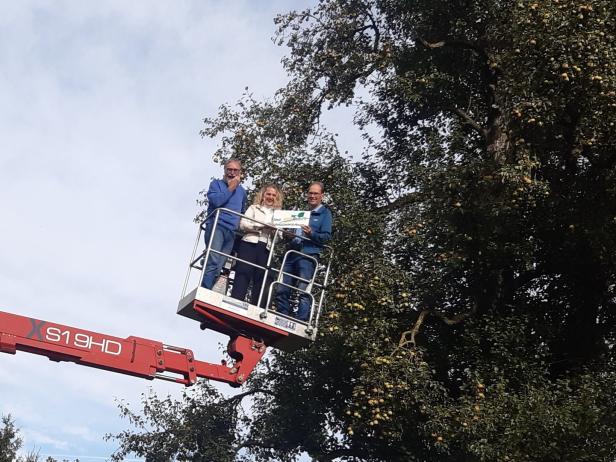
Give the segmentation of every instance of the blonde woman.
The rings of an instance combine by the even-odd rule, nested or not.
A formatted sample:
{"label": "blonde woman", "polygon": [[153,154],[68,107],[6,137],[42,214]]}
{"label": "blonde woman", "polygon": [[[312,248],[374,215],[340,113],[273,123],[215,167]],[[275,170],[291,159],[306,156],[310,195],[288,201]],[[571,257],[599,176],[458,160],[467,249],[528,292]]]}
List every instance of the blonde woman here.
{"label": "blonde woman", "polygon": [[[282,208],[283,195],[279,188],[272,183],[263,187],[256,195],[252,205],[245,211],[245,216],[261,223],[243,218],[241,219],[239,227],[245,234],[239,244],[236,257],[264,267],[267,263],[269,251],[276,229],[271,226],[266,226],[262,223],[272,223],[274,210]],[[235,267],[235,276],[231,296],[236,299],[244,301],[250,284],[252,282],[251,304],[257,305],[261,287],[266,271],[238,260]],[[264,292],[264,296],[261,304],[264,305],[267,297],[267,286]]]}

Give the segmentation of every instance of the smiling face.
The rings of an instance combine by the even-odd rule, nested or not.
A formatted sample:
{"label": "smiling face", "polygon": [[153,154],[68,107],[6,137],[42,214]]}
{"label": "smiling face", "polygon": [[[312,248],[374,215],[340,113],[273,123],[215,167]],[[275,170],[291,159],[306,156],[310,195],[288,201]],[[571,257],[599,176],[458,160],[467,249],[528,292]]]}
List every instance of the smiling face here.
{"label": "smiling face", "polygon": [[239,162],[235,161],[230,161],[225,165],[225,169],[224,171],[225,175],[224,178],[227,182],[232,179],[236,177],[239,177],[241,173],[241,167]]}
{"label": "smiling face", "polygon": [[310,186],[307,193],[307,200],[310,210],[314,209],[320,205],[322,201],[323,197],[323,190],[319,184],[315,183]]}
{"label": "smiling face", "polygon": [[276,189],[272,188],[267,188],[264,192],[262,198],[261,204],[266,206],[269,207],[273,207],[277,198],[277,193]]}

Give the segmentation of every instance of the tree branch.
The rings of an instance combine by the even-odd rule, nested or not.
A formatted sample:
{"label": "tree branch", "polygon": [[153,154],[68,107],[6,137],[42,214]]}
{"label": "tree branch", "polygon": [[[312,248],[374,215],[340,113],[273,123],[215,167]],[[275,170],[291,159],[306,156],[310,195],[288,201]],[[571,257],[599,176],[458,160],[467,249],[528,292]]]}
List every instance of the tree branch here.
{"label": "tree branch", "polygon": [[374,17],[369,10],[366,13],[366,14],[370,21],[375,34],[375,37],[373,43],[373,52],[377,52],[378,51],[378,47],[380,43],[380,32]]}
{"label": "tree branch", "polygon": [[342,448],[334,449],[330,451],[324,452],[321,455],[321,459],[325,462],[332,462],[342,457],[361,457],[362,454],[358,453],[358,449]]}
{"label": "tree branch", "polygon": [[477,122],[473,119],[463,110],[456,107],[452,107],[451,110],[463,120],[466,124],[471,126],[474,129],[485,139],[487,138],[488,131],[484,128]]}
{"label": "tree branch", "polygon": [[401,196],[390,202],[386,205],[376,208],[375,212],[390,212],[411,204],[416,200],[416,194],[412,192]]}
{"label": "tree branch", "polygon": [[267,394],[271,396],[275,396],[275,394],[269,390],[261,388],[253,388],[255,389],[250,389],[246,391],[235,395],[228,398],[224,401],[225,403],[234,404],[234,405],[242,401],[245,397],[257,394]]}
{"label": "tree branch", "polygon": [[[411,330],[403,332],[400,339],[396,350],[403,348],[410,343],[414,348],[416,345],[416,337],[422,324],[427,316],[433,315],[441,319],[446,325],[454,325],[463,321],[467,318],[475,314],[476,310],[476,306],[474,306],[472,310],[464,313],[459,313],[449,318],[445,313],[431,309],[425,309],[421,311]],[[410,339],[407,338],[410,334]]]}
{"label": "tree branch", "polygon": [[485,51],[485,50],[478,45],[467,41],[461,40],[444,40],[436,42],[429,42],[420,36],[417,36],[417,41],[426,48],[430,49],[434,49],[446,47],[467,49],[473,51],[480,56],[486,60],[490,59]]}
{"label": "tree branch", "polygon": [[410,343],[414,346],[416,346],[416,342],[415,338],[417,333],[418,333],[419,329],[425,318],[429,315],[431,310],[423,310],[418,317],[418,318],[415,323],[415,324],[410,332],[411,337],[410,339]]}

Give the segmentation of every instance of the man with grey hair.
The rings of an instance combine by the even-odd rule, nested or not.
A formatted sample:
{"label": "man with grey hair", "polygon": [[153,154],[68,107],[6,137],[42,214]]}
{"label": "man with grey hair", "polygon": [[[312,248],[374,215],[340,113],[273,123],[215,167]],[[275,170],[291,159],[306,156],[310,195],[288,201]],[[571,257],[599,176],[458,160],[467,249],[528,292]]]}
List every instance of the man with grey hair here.
{"label": "man with grey hair", "polygon": [[[208,204],[206,226],[204,235],[206,246],[212,241],[210,250],[216,250],[225,254],[231,254],[235,240],[235,231],[238,227],[240,219],[238,215],[220,211],[217,223],[214,230],[214,222],[216,218],[215,209],[224,208],[243,214],[246,209],[247,197],[245,189],[240,185],[241,179],[241,162],[236,159],[229,159],[224,166],[224,175],[222,179],[213,180],[209,186],[207,194]],[[211,252],[205,265],[201,286],[211,290],[226,261],[226,256]]]}

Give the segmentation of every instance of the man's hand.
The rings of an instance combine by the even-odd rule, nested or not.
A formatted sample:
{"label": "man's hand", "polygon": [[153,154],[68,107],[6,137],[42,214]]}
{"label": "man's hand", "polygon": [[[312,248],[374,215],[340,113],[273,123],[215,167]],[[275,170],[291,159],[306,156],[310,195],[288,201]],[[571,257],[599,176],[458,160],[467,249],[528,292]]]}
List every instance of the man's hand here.
{"label": "man's hand", "polygon": [[286,229],[282,228],[280,230],[282,234],[283,238],[288,240],[291,239],[295,238],[298,236],[292,231],[290,231]]}
{"label": "man's hand", "polygon": [[310,227],[311,226],[303,225],[301,227],[306,236],[311,236],[312,231]]}
{"label": "man's hand", "polygon": [[228,189],[229,191],[233,191],[237,188],[240,183],[241,179],[239,175],[232,178],[227,181]]}

